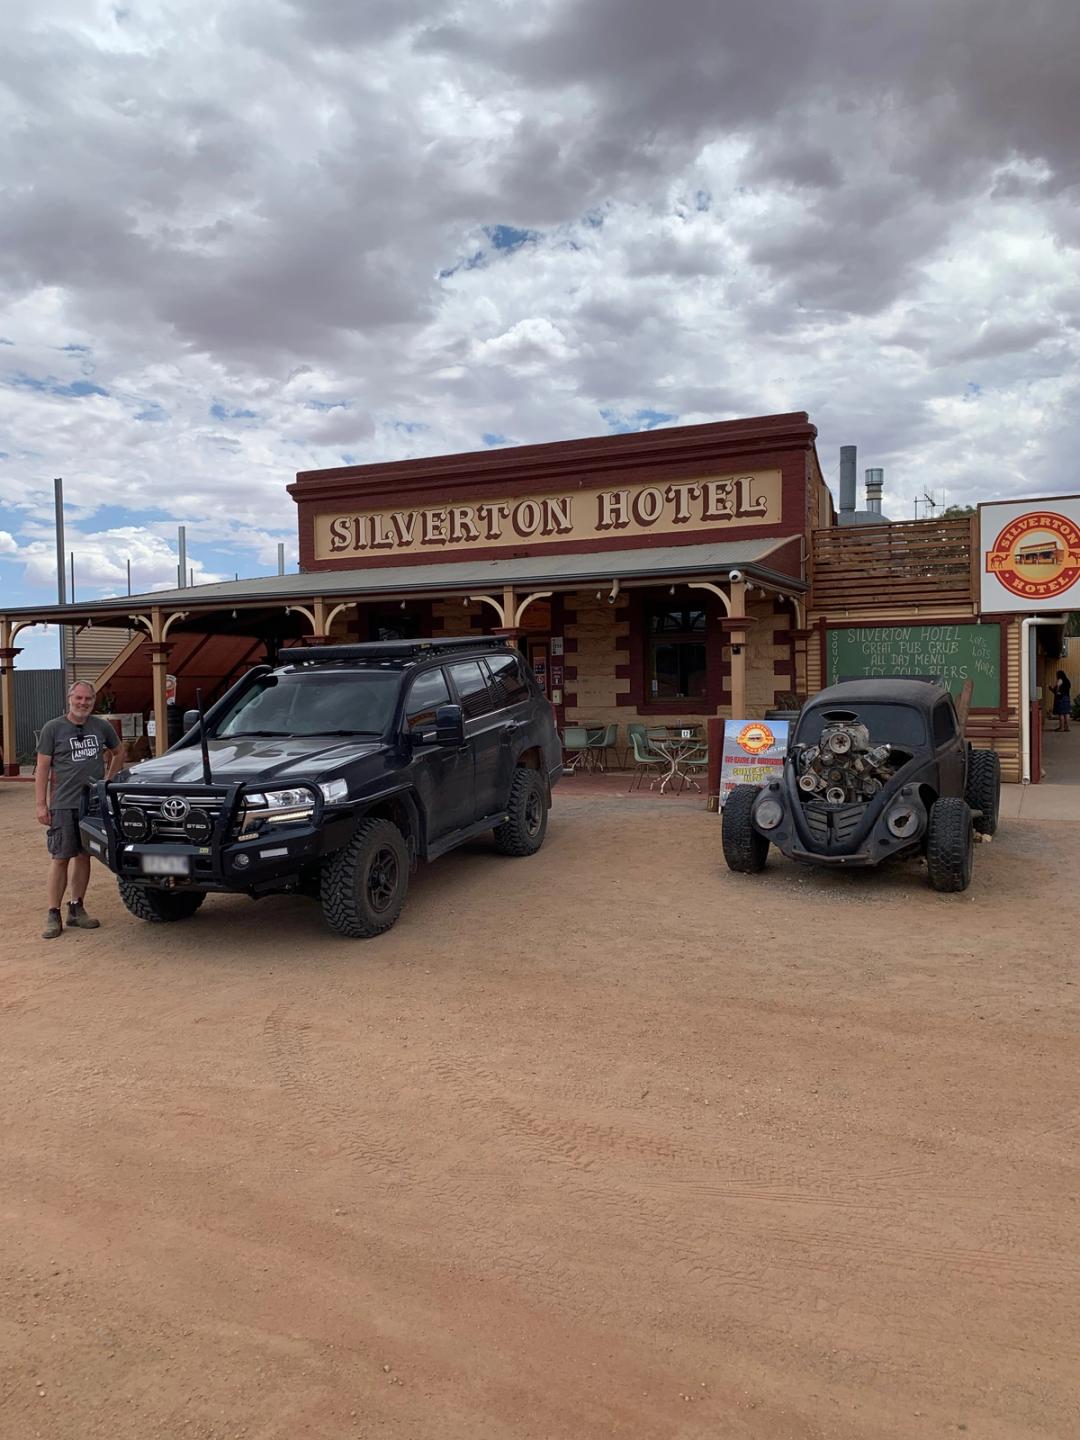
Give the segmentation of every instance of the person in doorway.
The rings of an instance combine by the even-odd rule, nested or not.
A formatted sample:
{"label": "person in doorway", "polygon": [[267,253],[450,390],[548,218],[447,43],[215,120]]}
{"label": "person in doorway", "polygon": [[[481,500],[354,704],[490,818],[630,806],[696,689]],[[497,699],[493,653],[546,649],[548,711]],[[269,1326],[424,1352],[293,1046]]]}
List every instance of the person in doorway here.
{"label": "person in doorway", "polygon": [[1071,687],[1071,682],[1064,671],[1058,670],[1056,679],[1053,689],[1054,696],[1053,713],[1058,719],[1057,730],[1067,732],[1070,728],[1069,722],[1072,710]]}
{"label": "person in doorway", "polygon": [[92,714],[97,696],[93,686],[86,682],[76,682],[68,689],[66,714],[48,721],[39,735],[35,773],[37,819],[47,830],[47,845],[51,861],[48,882],[48,912],[43,938],[56,938],[63,933],[61,910],[65,889],[70,892],[66,921],[67,927],[97,929],[100,922],[86,914],[84,902],[90,871],[90,855],[83,849],[78,825],[86,791],[98,780],[111,778],[123,762],[120,743],[113,727],[101,717]]}

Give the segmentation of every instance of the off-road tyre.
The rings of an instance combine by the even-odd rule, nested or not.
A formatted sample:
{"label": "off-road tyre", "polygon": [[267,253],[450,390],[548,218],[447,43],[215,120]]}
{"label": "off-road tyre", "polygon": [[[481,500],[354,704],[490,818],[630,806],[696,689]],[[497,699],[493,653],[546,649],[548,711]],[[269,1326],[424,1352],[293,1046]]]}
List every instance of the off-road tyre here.
{"label": "off-road tyre", "polygon": [[973,822],[976,833],[992,837],[998,826],[1001,781],[1000,760],[996,752],[985,750],[971,750],[969,754],[965,798],[971,809],[983,812]]}
{"label": "off-road tyre", "polygon": [[759,873],[765,868],[770,842],[753,828],[751,813],[760,788],[753,785],[738,785],[730,792],[724,805],[722,819],[722,845],[724,857],[729,869],[735,872],[750,874]]}
{"label": "off-road tyre", "polygon": [[409,856],[402,832],[388,819],[373,817],[360,822],[349,843],[324,863],[320,879],[320,901],[324,918],[330,929],[345,937],[361,939],[371,938],[390,929],[398,918],[405,901],[409,880]]}
{"label": "off-road tyre", "polygon": [[939,892],[960,892],[966,890],[971,880],[974,842],[974,829],[971,809],[965,800],[958,797],[942,797],[934,803],[930,811],[926,855],[929,879],[932,887]]}
{"label": "off-road tyre", "polygon": [[118,879],[118,887],[121,900],[130,913],[142,920],[152,923],[172,923],[190,918],[201,906],[205,898],[205,892],[189,890],[162,890],[141,886],[124,879]]}
{"label": "off-road tyre", "polygon": [[502,854],[513,857],[522,857],[534,854],[542,847],[546,833],[548,810],[548,800],[543,778],[539,771],[523,766],[517,766],[512,779],[507,807],[507,820],[494,829],[495,846]]}

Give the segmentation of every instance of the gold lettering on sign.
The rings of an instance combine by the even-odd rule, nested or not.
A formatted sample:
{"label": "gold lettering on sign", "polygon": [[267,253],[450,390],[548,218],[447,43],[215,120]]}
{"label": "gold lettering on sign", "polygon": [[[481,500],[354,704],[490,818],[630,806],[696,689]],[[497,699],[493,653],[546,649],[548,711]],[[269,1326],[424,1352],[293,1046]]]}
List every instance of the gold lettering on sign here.
{"label": "gold lettering on sign", "polygon": [[562,540],[582,543],[599,542],[607,535],[655,537],[671,534],[726,531],[749,526],[779,528],[782,517],[782,479],[779,469],[651,485],[613,485],[557,495],[539,495],[364,512],[319,514],[315,521],[315,558],[345,562],[358,555],[468,554],[469,550],[528,546],[534,548]]}

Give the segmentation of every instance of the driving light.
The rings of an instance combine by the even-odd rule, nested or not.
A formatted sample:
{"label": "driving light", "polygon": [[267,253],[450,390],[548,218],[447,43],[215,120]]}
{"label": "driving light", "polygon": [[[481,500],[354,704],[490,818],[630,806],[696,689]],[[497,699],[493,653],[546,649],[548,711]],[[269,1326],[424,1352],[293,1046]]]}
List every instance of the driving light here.
{"label": "driving light", "polygon": [[776,799],[765,799],[759,803],[754,812],[754,820],[761,829],[770,830],[779,825],[783,817],[783,807]]}
{"label": "driving light", "polygon": [[348,785],[345,779],[340,777],[328,782],[320,783],[319,788],[326,803],[331,804],[338,803],[348,798]]}

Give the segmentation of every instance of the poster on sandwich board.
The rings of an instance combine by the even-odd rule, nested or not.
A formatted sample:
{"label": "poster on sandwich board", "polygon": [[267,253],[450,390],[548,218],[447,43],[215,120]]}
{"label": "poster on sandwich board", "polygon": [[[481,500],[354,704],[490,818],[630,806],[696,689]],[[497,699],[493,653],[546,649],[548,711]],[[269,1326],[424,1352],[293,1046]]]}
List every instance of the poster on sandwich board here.
{"label": "poster on sandwich board", "polygon": [[789,740],[789,721],[729,720],[725,722],[721,768],[719,804],[722,809],[730,791],[739,784],[763,784],[778,777],[782,771]]}

